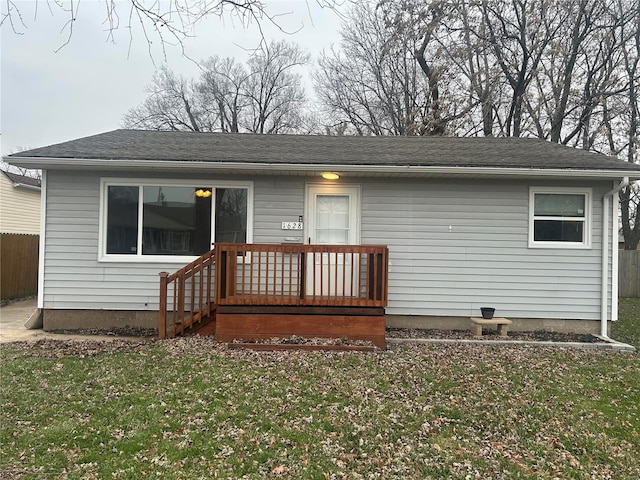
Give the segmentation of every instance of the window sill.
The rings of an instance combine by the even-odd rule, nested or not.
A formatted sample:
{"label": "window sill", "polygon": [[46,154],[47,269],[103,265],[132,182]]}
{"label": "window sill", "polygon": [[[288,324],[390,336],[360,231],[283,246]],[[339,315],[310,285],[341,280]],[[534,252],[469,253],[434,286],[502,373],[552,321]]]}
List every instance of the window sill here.
{"label": "window sill", "polygon": [[181,265],[185,265],[199,258],[198,256],[174,256],[148,255],[144,256],[134,255],[105,255],[98,258],[98,263],[127,263],[136,264],[173,263]]}
{"label": "window sill", "polygon": [[565,242],[535,242],[537,243],[530,242],[527,248],[534,249],[553,249],[576,250],[588,250],[592,248],[590,244],[577,243]]}

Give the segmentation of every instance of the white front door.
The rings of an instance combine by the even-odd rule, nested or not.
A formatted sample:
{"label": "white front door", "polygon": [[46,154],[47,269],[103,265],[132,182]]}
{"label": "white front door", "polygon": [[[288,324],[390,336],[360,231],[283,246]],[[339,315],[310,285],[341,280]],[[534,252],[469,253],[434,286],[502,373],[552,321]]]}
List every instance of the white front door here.
{"label": "white front door", "polygon": [[[306,235],[307,243],[323,245],[359,245],[359,204],[360,190],[359,186],[313,185],[308,185],[306,199],[307,210],[305,215]],[[323,253],[315,255],[307,261],[307,295],[340,296],[348,296],[357,295],[358,289],[356,256],[331,253]]]}

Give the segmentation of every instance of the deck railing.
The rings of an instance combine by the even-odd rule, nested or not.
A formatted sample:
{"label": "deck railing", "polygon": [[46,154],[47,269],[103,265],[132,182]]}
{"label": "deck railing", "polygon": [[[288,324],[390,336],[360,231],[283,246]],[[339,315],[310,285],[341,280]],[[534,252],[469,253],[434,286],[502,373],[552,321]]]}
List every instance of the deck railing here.
{"label": "deck railing", "polygon": [[194,261],[172,274],[165,272],[160,272],[159,323],[158,333],[160,338],[172,337],[182,333],[213,314],[215,307],[214,292],[213,288],[215,249],[206,253]]}
{"label": "deck railing", "polygon": [[215,302],[219,305],[261,305],[306,306],[374,307],[383,307],[387,305],[388,250],[387,246],[371,245],[336,245],[232,244],[216,244],[216,257]]}

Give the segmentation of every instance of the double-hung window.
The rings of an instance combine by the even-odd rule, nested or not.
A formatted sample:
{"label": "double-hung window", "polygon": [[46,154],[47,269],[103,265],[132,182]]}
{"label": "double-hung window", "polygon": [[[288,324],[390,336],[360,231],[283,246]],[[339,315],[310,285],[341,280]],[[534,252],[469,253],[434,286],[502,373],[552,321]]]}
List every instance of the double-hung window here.
{"label": "double-hung window", "polygon": [[531,187],[530,191],[529,212],[529,247],[568,248],[589,248],[591,235],[590,214],[591,191],[586,189],[539,187]]}
{"label": "double-hung window", "polygon": [[191,257],[198,256],[210,250],[213,242],[251,243],[252,205],[252,185],[248,183],[201,183],[104,179],[102,183],[102,209],[101,258],[105,260],[146,260],[159,259],[169,260],[176,257]]}

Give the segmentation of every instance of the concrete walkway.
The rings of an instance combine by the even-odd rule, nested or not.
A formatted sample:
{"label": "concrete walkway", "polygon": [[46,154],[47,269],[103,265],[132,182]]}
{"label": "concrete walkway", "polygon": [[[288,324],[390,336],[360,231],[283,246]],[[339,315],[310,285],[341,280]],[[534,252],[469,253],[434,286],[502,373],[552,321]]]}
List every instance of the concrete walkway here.
{"label": "concrete walkway", "polygon": [[633,353],[637,351],[634,346],[619,342],[612,339],[605,339],[598,336],[602,342],[589,343],[571,342],[543,341],[503,340],[461,339],[425,339],[417,338],[413,339],[401,338],[387,338],[387,345],[394,345],[425,344],[456,344],[479,345],[505,345],[512,346],[521,345],[562,348],[568,348],[588,350],[602,350],[619,352],[624,353]]}
{"label": "concrete walkway", "polygon": [[33,342],[44,339],[65,340],[78,340],[80,341],[87,340],[99,341],[130,340],[140,341],[144,339],[138,337],[130,337],[111,335],[96,335],[64,334],[45,332],[42,328],[36,329],[29,329],[24,326],[37,310],[37,299],[28,299],[10,303],[10,304],[0,307],[0,343],[5,343],[23,341]]}

